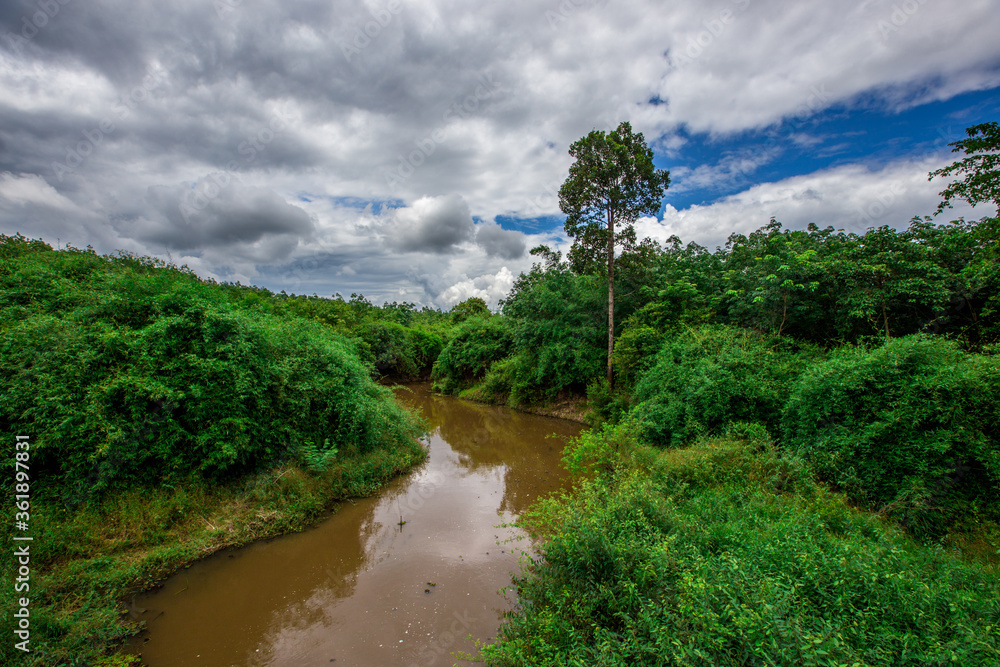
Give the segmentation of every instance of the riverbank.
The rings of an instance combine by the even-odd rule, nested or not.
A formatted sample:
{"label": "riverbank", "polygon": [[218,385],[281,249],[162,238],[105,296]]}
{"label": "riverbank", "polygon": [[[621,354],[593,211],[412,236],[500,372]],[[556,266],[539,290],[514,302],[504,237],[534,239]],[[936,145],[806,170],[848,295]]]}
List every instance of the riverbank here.
{"label": "riverbank", "polygon": [[[369,494],[426,456],[416,439],[423,427],[371,378],[379,355],[350,331],[365,323],[356,318],[340,329],[308,312],[311,303],[244,286],[201,280],[187,268],[125,253],[101,256],[90,249],[55,249],[39,240],[0,236],[0,428],[12,474],[16,442],[19,479],[5,487],[8,507],[18,506],[18,538],[30,538],[30,565],[12,556],[0,562],[4,580],[26,577],[18,591],[6,585],[0,594],[4,609],[14,609],[15,595],[30,618],[4,617],[0,629],[7,638],[22,630],[29,654],[8,643],[0,644],[0,664],[58,665],[110,664],[100,656],[136,629],[122,618],[121,601],[178,568],[220,549],[299,529],[321,516],[336,500]],[[339,300],[325,304],[361,313],[373,309],[366,301],[351,305]],[[15,523],[0,525],[0,536],[13,543]]]}
{"label": "riverbank", "polygon": [[515,599],[497,592],[510,584],[510,573],[518,570],[521,551],[531,549],[514,523],[537,498],[567,489],[560,465],[564,442],[581,432],[578,424],[432,394],[427,385],[394,389],[399,401],[424,415],[428,460],[411,473],[394,479],[375,495],[352,502],[307,530],[207,558],[165,580],[161,588],[133,600],[137,611],[147,622],[147,631],[130,644],[150,667],[182,665],[308,665],[329,663],[356,665],[419,665],[423,667],[451,667],[451,654],[475,649],[468,635],[483,641],[495,635],[502,613],[515,607]]}
{"label": "riverbank", "polygon": [[584,483],[577,493],[543,501],[528,515],[527,526],[546,539],[542,557],[517,580],[515,588],[523,604],[507,618],[495,643],[481,647],[480,658],[491,666],[592,664],[652,666],[778,664],[817,665],[1000,665],[1000,577],[995,568],[964,560],[949,550],[917,543],[891,522],[855,507],[817,482],[803,460],[781,453],[763,437],[704,438],[684,449],[664,450],[641,445],[624,426],[584,436],[567,458],[591,463],[598,476]]}
{"label": "riverbank", "polygon": [[482,384],[478,384],[457,394],[459,398],[489,405],[496,405],[510,408],[519,412],[563,419],[589,425],[591,424],[593,412],[586,397],[562,392],[553,400],[540,403],[529,403],[513,405],[508,404],[507,395],[495,395],[484,391]]}
{"label": "riverbank", "polygon": [[106,654],[141,627],[129,615],[129,600],[138,593],[156,586],[165,577],[217,551],[304,529],[336,509],[339,501],[375,494],[388,481],[426,459],[426,451],[416,440],[404,447],[378,450],[337,462],[321,473],[310,473],[295,465],[287,465],[222,487],[193,479],[172,489],[137,490],[113,494],[101,502],[87,503],[71,513],[53,504],[34,505],[33,522],[39,529],[34,543],[47,549],[48,560],[33,560],[31,607],[33,630],[30,656],[4,654],[5,663],[48,667],[66,664],[117,665],[139,664],[134,656]]}

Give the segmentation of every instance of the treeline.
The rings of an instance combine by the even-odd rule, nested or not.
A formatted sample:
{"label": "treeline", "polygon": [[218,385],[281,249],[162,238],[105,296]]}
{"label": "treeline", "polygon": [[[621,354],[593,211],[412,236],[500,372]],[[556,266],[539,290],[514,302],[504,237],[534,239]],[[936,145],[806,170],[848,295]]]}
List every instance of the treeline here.
{"label": "treeline", "polygon": [[619,259],[619,330],[614,351],[617,384],[612,390],[603,379],[607,300],[599,266],[578,268],[544,247],[531,251],[543,260],[519,277],[499,316],[472,318],[457,327],[434,367],[435,386],[444,391],[515,406],[586,391],[597,423],[630,419],[639,424],[643,442],[670,447],[686,446],[699,436],[718,435],[732,422],[758,424],[785,447],[806,457],[820,476],[872,510],[886,509],[939,535],[971,508],[994,517],[1000,492],[1000,368],[993,353],[1000,330],[1000,264],[998,260],[998,219],[977,221],[937,224],[918,218],[903,232],[884,227],[853,235],[812,226],[803,231],[784,230],[775,220],[748,236],[734,235],[716,252],[672,238],[665,248],[648,241]]}
{"label": "treeline", "polygon": [[[804,231],[786,230],[776,220],[748,235],[732,234],[724,247],[714,251],[673,237],[663,246],[647,240],[616,260],[617,285],[614,360],[618,385],[632,387],[667,338],[689,326],[724,324],[830,349],[845,344],[874,345],[881,341],[918,333],[938,335],[957,341],[964,350],[989,351],[1000,339],[1000,277],[997,242],[999,221],[995,218],[939,224],[916,218],[905,231],[882,226],[859,235],[811,225]],[[541,261],[520,277],[501,307],[503,324],[495,322],[479,336],[457,335],[453,350],[445,349],[435,373],[442,390],[453,391],[479,384],[478,395],[517,404],[552,397],[562,391],[582,393],[600,374],[607,331],[606,281],[600,263],[570,262],[544,246],[531,250]],[[472,340],[479,339],[488,349],[479,350]]]}

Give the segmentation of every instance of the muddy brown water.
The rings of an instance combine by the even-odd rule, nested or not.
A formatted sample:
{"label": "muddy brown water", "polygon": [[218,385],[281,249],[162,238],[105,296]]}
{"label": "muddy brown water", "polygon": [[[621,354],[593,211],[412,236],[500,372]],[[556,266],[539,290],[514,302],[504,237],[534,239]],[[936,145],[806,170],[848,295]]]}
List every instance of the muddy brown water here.
{"label": "muddy brown water", "polygon": [[532,546],[518,529],[504,525],[514,520],[539,496],[567,485],[560,460],[565,438],[579,434],[580,424],[432,395],[423,384],[395,390],[399,400],[422,411],[430,426],[428,461],[410,473],[393,481],[378,496],[344,504],[338,511],[312,529],[214,555],[169,578],[160,589],[134,599],[135,617],[146,621],[147,629],[130,647],[151,667],[185,665],[326,666],[454,665],[454,651],[474,652],[474,639],[493,639],[505,612],[514,606],[513,595],[500,592],[519,568],[519,555]]}

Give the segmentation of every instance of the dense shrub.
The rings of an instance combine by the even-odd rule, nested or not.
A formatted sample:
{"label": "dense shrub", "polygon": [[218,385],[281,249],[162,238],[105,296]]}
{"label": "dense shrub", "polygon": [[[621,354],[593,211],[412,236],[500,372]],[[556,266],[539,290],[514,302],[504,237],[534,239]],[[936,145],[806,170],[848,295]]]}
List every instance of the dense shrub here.
{"label": "dense shrub", "polygon": [[551,498],[536,511],[530,523],[549,537],[533,567],[515,581],[521,607],[501,626],[497,643],[482,649],[486,664],[499,666],[604,665],[608,666],[737,665],[1000,665],[1000,582],[995,576],[938,552],[918,548],[874,518],[849,508],[841,499],[813,486],[798,463],[733,441],[719,441],[661,453],[646,470],[609,485],[606,476],[585,484],[577,497]]}
{"label": "dense shrub", "polygon": [[513,340],[513,334],[506,318],[490,316],[491,317],[470,317],[457,326],[450,340],[441,352],[433,366],[432,375],[435,389],[447,393],[455,393],[483,377],[493,362],[505,358],[511,351]]}
{"label": "dense shrub", "polygon": [[16,433],[32,435],[34,473],[50,479],[45,488],[72,503],[112,488],[138,484],[171,483],[191,474],[217,479],[229,478],[308,452],[319,456],[326,447],[349,455],[400,442],[415,432],[410,419],[394,402],[388,390],[376,386],[348,340],[317,323],[290,316],[283,318],[233,304],[224,292],[187,273],[143,258],[98,256],[85,250],[14,252],[7,248],[0,263],[0,432],[8,443]]}
{"label": "dense shrub", "polygon": [[429,374],[434,361],[440,353],[443,346],[440,336],[432,333],[416,330],[391,321],[369,321],[358,326],[352,333],[366,344],[369,358],[380,375],[403,380],[412,380]]}
{"label": "dense shrub", "polygon": [[822,478],[845,490],[853,499],[873,509],[885,506],[912,525],[934,529],[961,511],[995,510],[1000,493],[1000,359],[964,353],[952,342],[938,338],[913,336],[890,341],[878,349],[845,348],[804,374],[789,401],[783,418],[785,446],[805,456]]}
{"label": "dense shrub", "polygon": [[504,315],[514,320],[514,347],[522,359],[512,379],[512,393],[520,398],[517,402],[551,398],[561,391],[568,390],[582,393],[590,381],[603,375],[606,364],[607,338],[607,287],[592,276],[576,275],[565,269],[553,268],[535,274],[517,286],[503,306]]}
{"label": "dense shrub", "polygon": [[636,412],[643,425],[646,440],[660,445],[683,446],[699,434],[720,432],[730,421],[761,422],[774,433],[779,429],[781,412],[794,382],[805,366],[817,359],[820,353],[812,348],[803,348],[786,338],[771,338],[751,331],[721,326],[704,326],[687,330],[667,339],[657,356],[655,364],[637,383],[634,398],[638,406]]}

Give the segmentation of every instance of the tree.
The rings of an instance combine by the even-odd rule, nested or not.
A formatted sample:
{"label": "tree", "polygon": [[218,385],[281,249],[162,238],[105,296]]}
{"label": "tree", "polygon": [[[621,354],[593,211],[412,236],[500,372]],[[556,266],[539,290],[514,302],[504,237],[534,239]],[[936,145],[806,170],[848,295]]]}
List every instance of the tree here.
{"label": "tree", "polygon": [[453,307],[450,312],[452,322],[457,323],[463,322],[470,317],[479,316],[487,317],[491,314],[485,300],[479,297],[471,297]]}
{"label": "tree", "polygon": [[929,181],[938,176],[966,175],[964,180],[951,182],[946,189],[939,193],[944,199],[938,206],[935,215],[939,214],[946,208],[951,208],[951,201],[956,198],[964,200],[974,206],[980,203],[993,202],[998,208],[997,216],[1000,216],[1000,125],[995,121],[972,126],[966,129],[968,138],[951,143],[953,153],[964,152],[968,157],[956,162],[949,166],[929,173]]}
{"label": "tree", "polygon": [[613,382],[612,356],[614,343],[614,257],[616,244],[629,248],[635,244],[634,222],[642,215],[655,215],[659,210],[664,192],[670,184],[669,171],[654,168],[652,150],[647,146],[642,133],[634,133],[629,122],[622,122],[617,129],[608,133],[596,130],[571,145],[569,154],[576,159],[569,169],[569,175],[559,191],[560,210],[567,215],[565,230],[575,240],[570,255],[570,262],[575,268],[588,265],[593,266],[602,254],[606,255],[608,286],[608,339],[607,378],[609,385]]}

